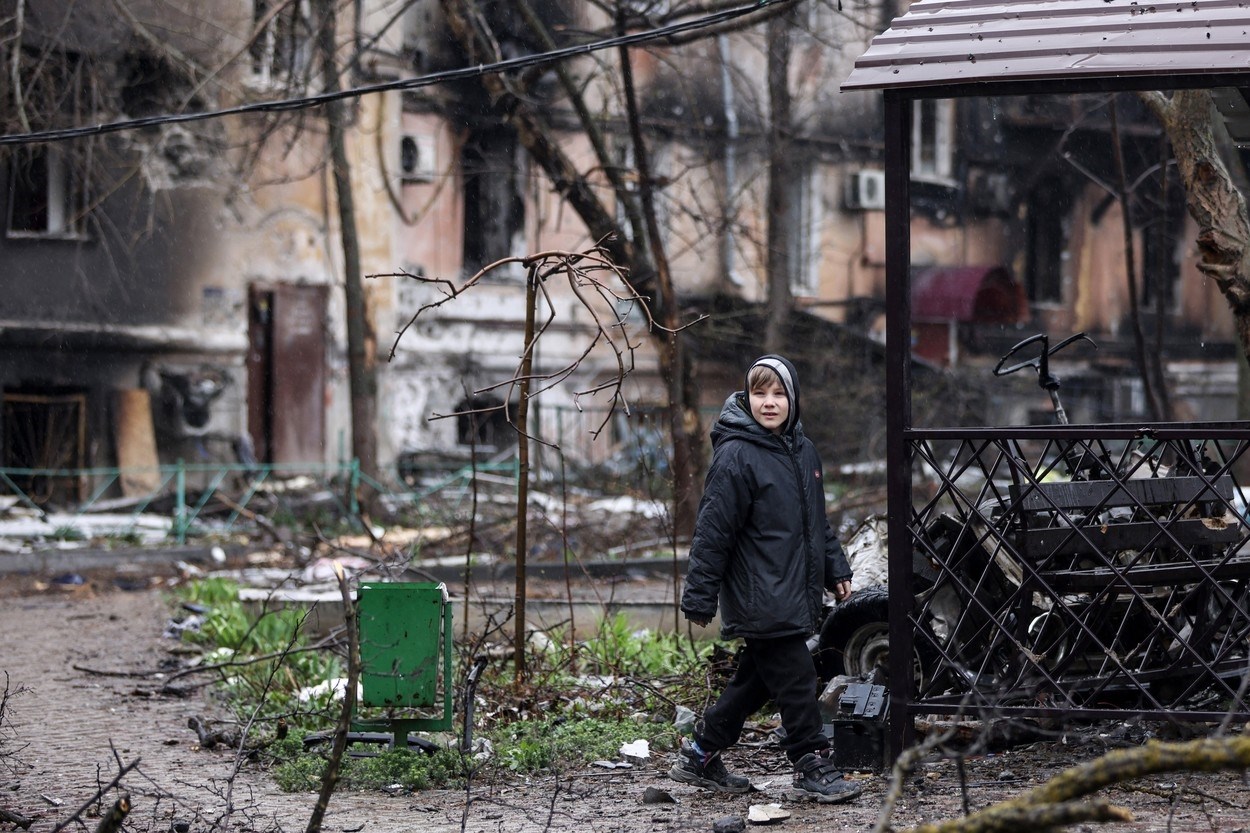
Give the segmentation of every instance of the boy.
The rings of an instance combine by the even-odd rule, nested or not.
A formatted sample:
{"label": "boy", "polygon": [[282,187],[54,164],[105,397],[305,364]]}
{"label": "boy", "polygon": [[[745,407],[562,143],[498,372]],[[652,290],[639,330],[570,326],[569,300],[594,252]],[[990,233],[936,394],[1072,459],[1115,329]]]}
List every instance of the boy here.
{"label": "boy", "polygon": [[684,743],[669,777],[681,782],[737,794],[751,789],[749,779],[727,772],[719,753],[736,742],[747,718],[771,700],[778,705],[785,734],[781,744],[794,768],[797,795],[826,803],[847,802],[862,791],[832,765],[818,702],[818,674],[805,640],[820,627],[824,589],[829,588],[841,602],[851,594],[851,568],[826,518],[821,461],[812,443],[804,436],[799,420],[799,386],[794,366],[783,357],[767,354],[754,362],[747,373],[745,390],[730,394],[711,433],[713,454],[697,516],[680,608],[689,620],[702,627],[710,623],[720,605],[723,637],[744,639],[735,675],[698,724],[692,743]]}

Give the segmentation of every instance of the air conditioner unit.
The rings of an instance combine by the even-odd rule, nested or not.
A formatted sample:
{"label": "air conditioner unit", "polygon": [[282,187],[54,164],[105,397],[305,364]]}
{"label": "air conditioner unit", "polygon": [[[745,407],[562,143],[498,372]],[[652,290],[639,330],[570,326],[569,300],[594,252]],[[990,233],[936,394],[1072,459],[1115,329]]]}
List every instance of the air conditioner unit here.
{"label": "air conditioner unit", "polygon": [[852,172],[846,181],[845,202],[847,208],[857,210],[874,210],[885,209],[885,176],[884,171],[865,169]]}
{"label": "air conditioner unit", "polygon": [[429,182],[433,180],[437,172],[436,145],[435,136],[422,134],[404,134],[400,141],[400,168],[402,179],[406,182]]}

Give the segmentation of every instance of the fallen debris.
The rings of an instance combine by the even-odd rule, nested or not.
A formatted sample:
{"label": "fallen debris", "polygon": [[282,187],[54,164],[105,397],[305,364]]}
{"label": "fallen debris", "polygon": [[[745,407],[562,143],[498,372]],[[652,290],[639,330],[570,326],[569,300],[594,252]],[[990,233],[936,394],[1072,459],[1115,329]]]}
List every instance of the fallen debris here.
{"label": "fallen debris", "polygon": [[201,748],[206,750],[214,748],[219,745],[230,747],[237,747],[241,738],[237,728],[222,729],[210,727],[206,721],[200,717],[192,715],[188,720],[187,726],[196,733]]}
{"label": "fallen debris", "polygon": [[622,744],[618,752],[627,762],[639,764],[645,763],[650,758],[649,742],[644,739],[639,739],[634,741]]}
{"label": "fallen debris", "polygon": [[33,823],[33,819],[18,814],[2,808],[0,808],[0,821],[13,824],[25,830],[29,829]]}
{"label": "fallen debris", "polygon": [[754,825],[771,824],[790,818],[791,813],[776,803],[751,805],[746,819]]}
{"label": "fallen debris", "polygon": [[669,792],[649,785],[644,791],[643,800],[643,804],[674,804],[678,803],[676,798],[672,796]]}

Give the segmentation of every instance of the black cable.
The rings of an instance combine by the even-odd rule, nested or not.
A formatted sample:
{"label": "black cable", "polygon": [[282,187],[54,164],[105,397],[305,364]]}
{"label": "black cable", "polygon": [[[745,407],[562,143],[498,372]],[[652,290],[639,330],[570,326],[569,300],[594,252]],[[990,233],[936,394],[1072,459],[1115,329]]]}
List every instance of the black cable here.
{"label": "black cable", "polygon": [[673,35],[718,25],[788,0],[754,0],[748,4],[686,21],[582,44],[490,63],[434,73],[419,77],[348,88],[340,91],[296,98],[246,104],[218,110],[179,114],[171,114],[98,124],[93,126],[40,131],[0,136],[0,145],[16,145],[58,141],[168,124],[184,123],[257,112],[282,112],[311,108],[331,101],[396,90],[412,90],[450,81],[526,68],[612,48],[660,40]]}

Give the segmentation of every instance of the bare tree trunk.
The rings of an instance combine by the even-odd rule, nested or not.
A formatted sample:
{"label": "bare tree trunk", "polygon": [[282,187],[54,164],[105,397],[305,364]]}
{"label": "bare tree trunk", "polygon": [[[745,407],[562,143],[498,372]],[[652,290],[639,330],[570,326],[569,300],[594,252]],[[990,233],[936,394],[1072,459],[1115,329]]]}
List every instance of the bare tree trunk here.
{"label": "bare tree trunk", "polygon": [[787,13],[769,20],[767,25],[768,63],[767,73],[770,113],[768,133],[767,246],[766,264],[768,291],[767,321],[764,336],[764,353],[782,353],[793,303],[790,280],[794,265],[791,256],[797,218],[791,215],[790,189],[794,187],[795,169],[791,144],[792,128],[792,106],[789,85],[792,15]]}
{"label": "bare tree trunk", "polygon": [[528,416],[535,335],[535,326],[537,299],[538,264],[530,266],[527,272],[524,349],[520,374],[516,426],[518,437],[518,483],[516,507],[515,564],[515,596],[514,600],[515,620],[514,642],[515,664],[515,682],[520,687],[526,676],[526,628],[528,483],[530,474]]}
{"label": "bare tree trunk", "polygon": [[358,607],[354,599],[345,572],[337,560],[334,564],[334,571],[344,608],[344,631],[347,636],[347,673],[343,700],[328,759],[322,775],[318,798],[306,828],[306,833],[320,833],[326,812],[340,777],[343,758],[346,753],[352,721],[356,710],[357,690],[361,667],[358,622]]}
{"label": "bare tree trunk", "polygon": [[1187,204],[1191,215],[1199,225],[1197,244],[1200,256],[1198,270],[1215,282],[1230,306],[1243,355],[1250,358],[1250,222],[1244,197],[1236,187],[1220,155],[1214,132],[1214,105],[1207,90],[1180,90],[1169,97],[1157,91],[1140,94],[1160,120],[1169,136],[1187,194]]}
{"label": "bare tree trunk", "polygon": [[[659,343],[662,372],[668,385],[669,401],[669,423],[673,446],[674,506],[674,527],[679,536],[693,533],[701,482],[697,439],[701,432],[696,393],[693,388],[690,364],[680,327],[678,304],[667,257],[663,246],[654,199],[654,184],[647,147],[643,136],[629,49],[623,46],[620,50],[622,83],[639,181],[640,200],[660,297],[660,315],[663,325],[670,331],[661,334],[663,341]],[[623,11],[618,11],[618,25],[623,35]]]}
{"label": "bare tree trunk", "polygon": [[[534,107],[513,94],[498,74],[485,74],[480,78],[501,116],[512,126],[532,159],[544,170],[559,195],[575,210],[593,238],[609,253],[614,261],[629,268],[633,285],[644,291],[658,285],[657,317],[662,323],[676,320],[678,312],[668,276],[659,277],[657,266],[641,251],[561,149],[553,130]],[[669,381],[670,426],[673,432],[674,514],[675,533],[686,536],[692,531],[694,511],[699,499],[702,447],[699,441],[698,399],[689,365],[679,341],[666,332],[654,332],[662,377]],[[474,28],[474,0],[439,0],[450,29],[473,63],[486,63],[499,59],[497,46]],[[604,160],[605,165],[616,165],[614,160]]]}
{"label": "bare tree trunk", "polygon": [[[326,105],[326,112],[332,172],[339,215],[341,244],[344,260],[345,299],[350,394],[352,454],[358,460],[362,472],[371,478],[378,479],[376,402],[377,392],[376,339],[369,317],[368,306],[363,287],[353,192],[351,188],[351,169],[346,152],[345,131],[345,107],[341,100],[331,100]],[[317,41],[322,54],[325,93],[340,91],[335,51],[336,20],[333,0],[318,0],[320,24]]]}

